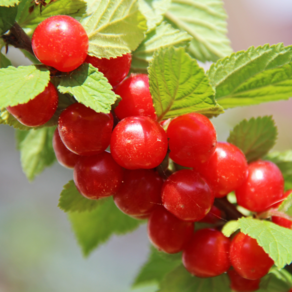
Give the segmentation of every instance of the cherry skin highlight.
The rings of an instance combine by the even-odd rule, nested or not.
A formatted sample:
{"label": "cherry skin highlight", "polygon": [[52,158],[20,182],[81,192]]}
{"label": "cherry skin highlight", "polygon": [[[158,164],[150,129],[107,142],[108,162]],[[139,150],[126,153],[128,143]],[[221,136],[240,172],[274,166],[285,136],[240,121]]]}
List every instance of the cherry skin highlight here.
{"label": "cherry skin highlight", "polygon": [[230,250],[230,258],[231,264],[234,268],[237,273],[244,278],[251,280],[256,280],[261,278],[266,275],[271,267],[273,266],[274,262],[264,250],[261,246],[259,246],[256,240],[246,235],[241,232],[239,232],[233,239],[231,243]]}
{"label": "cherry skin highlight", "polygon": [[56,157],[59,163],[63,166],[69,168],[74,168],[80,156],[77,155],[66,148],[59,135],[58,129],[56,129],[54,133],[53,140],[53,146]]}
{"label": "cherry skin highlight", "polygon": [[217,141],[216,134],[214,127],[208,118],[198,113],[190,113],[178,117],[171,121],[167,130],[167,135],[169,139],[170,158],[175,162],[186,167],[195,167],[199,164],[206,162],[211,156],[214,153]]}
{"label": "cherry skin highlight", "polygon": [[159,175],[152,170],[147,170],[142,169],[138,170],[125,170],[123,182],[120,188],[114,196],[114,201],[116,205],[121,211],[130,216],[134,216],[136,218],[148,218],[152,211],[157,205],[161,205],[161,190],[163,182]]}
{"label": "cherry skin highlight", "polygon": [[7,111],[11,114],[21,123],[29,127],[35,127],[43,125],[51,119],[55,112],[58,106],[58,93],[54,85],[50,81],[47,86],[43,92],[38,95],[33,99],[24,104],[19,104],[15,106],[8,106]]}
{"label": "cherry skin highlight", "polygon": [[193,233],[194,227],[194,223],[190,222],[183,221],[174,216],[163,207],[158,207],[153,210],[150,216],[148,223],[148,236],[151,242],[158,250],[171,254],[176,253],[182,251],[189,241]]}
{"label": "cherry skin highlight", "polygon": [[261,287],[259,287],[260,281],[262,279],[252,280],[246,279],[242,277],[234,270],[231,270],[231,269],[227,271],[230,281],[231,282],[230,287],[233,291],[240,292],[252,292],[257,290]]}
{"label": "cherry skin highlight", "polygon": [[112,86],[113,87],[117,86],[128,74],[130,70],[132,58],[132,55],[130,53],[119,57],[107,59],[105,58],[95,58],[97,57],[87,55],[85,62],[91,64],[95,67],[101,72],[102,72]]}
{"label": "cherry skin highlight", "polygon": [[177,217],[182,220],[191,221],[198,221],[204,218],[211,208],[214,200],[214,197],[210,188],[204,179],[196,172],[192,170],[180,170],[171,175],[164,183],[162,190],[162,203],[166,209]]}
{"label": "cherry skin highlight", "polygon": [[248,166],[246,159],[244,155],[240,149],[230,143],[218,142],[214,153],[207,162],[199,166],[198,165],[198,170],[202,177],[207,181],[209,185],[212,189],[214,193],[215,197],[219,198],[225,196],[232,191],[236,189],[243,183],[247,176],[247,172]]}
{"label": "cherry skin highlight", "polygon": [[155,121],[148,117],[144,117],[128,117],[119,122],[112,134],[110,145],[112,156],[118,164],[127,169],[151,169],[157,167],[163,160],[167,152],[168,144],[166,134],[162,127]]}
{"label": "cherry skin highlight", "polygon": [[95,155],[101,153],[109,146],[113,124],[113,118],[111,114],[98,113],[91,109],[84,106],[83,104],[77,103],[71,105],[62,112],[59,118],[58,125],[59,134],[66,147],[75,154],[87,156]]}
{"label": "cherry skin highlight", "polygon": [[88,37],[85,30],[79,22],[70,16],[62,15],[56,15],[48,18],[41,22],[34,31],[32,39],[32,47],[35,55],[40,62],[48,66],[51,66],[62,72],[69,72],[76,69],[85,61],[87,54],[89,44],[88,43]]}
{"label": "cherry skin highlight", "polygon": [[123,170],[113,159],[110,153],[104,152],[103,153],[95,156],[85,157],[80,157],[74,168],[74,181],[77,188],[81,194],[85,197],[89,199],[97,199],[110,196],[116,193],[122,183],[123,177]]}
{"label": "cherry skin highlight", "polygon": [[259,160],[252,163],[248,166],[248,176],[240,187],[235,192],[238,204],[243,207],[251,211],[258,212],[263,212],[267,210],[280,201],[284,198],[284,181],[283,176],[281,172],[277,166],[273,163],[268,161],[263,161]]}
{"label": "cherry skin highlight", "polygon": [[149,88],[149,80],[148,75],[144,74],[133,74],[126,79],[115,88],[115,93],[121,96],[122,99],[114,110],[118,118],[121,119],[131,116],[148,116],[155,120],[157,119],[154,108],[152,99]]}
{"label": "cherry skin highlight", "polygon": [[192,274],[198,277],[204,278],[209,277],[214,277],[219,275],[227,271],[230,267],[229,254],[230,242],[229,238],[225,237],[221,232],[210,228],[197,230],[193,235],[191,240],[183,252],[183,264],[188,271]]}

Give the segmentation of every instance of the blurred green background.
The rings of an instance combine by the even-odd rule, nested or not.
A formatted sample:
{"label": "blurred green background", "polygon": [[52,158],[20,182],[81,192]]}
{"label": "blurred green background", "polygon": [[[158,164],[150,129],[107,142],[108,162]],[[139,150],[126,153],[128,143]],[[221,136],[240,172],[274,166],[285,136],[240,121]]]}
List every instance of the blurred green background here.
{"label": "blurred green background", "polygon": [[[29,183],[22,172],[19,160],[19,153],[15,150],[14,129],[0,125],[0,263],[0,292],[78,292],[82,291],[91,292],[155,292],[155,286],[132,290],[130,286],[141,265],[146,261],[149,248],[145,224],[133,233],[120,237],[113,237],[109,242],[98,249],[88,258],[84,259],[72,233],[65,214],[57,207],[59,196],[63,186],[72,178],[72,171],[63,168],[56,164],[35,179],[34,183]],[[228,23],[229,35],[234,51],[246,49],[250,46],[256,46],[268,43],[273,44],[282,42],[286,45],[292,44],[292,0],[225,0],[225,7],[229,16]],[[219,141],[225,141],[234,125],[244,118],[255,117],[265,115],[273,115],[279,130],[279,138],[275,150],[285,150],[291,148],[292,142],[291,127],[292,115],[291,117],[292,100],[265,104],[258,106],[248,107],[229,110],[223,115],[212,120],[216,128]],[[16,50],[10,48],[8,56],[16,66],[30,63]]]}

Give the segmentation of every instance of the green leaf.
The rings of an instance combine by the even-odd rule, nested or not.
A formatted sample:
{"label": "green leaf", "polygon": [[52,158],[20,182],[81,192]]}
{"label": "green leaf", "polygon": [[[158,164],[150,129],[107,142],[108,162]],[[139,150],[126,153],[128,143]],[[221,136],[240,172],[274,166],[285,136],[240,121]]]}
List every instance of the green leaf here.
{"label": "green leaf", "polygon": [[262,157],[267,154],[269,150],[273,147],[276,141],[277,137],[277,128],[272,117],[273,116],[263,116],[265,117],[252,118],[249,120],[244,120],[239,123],[231,132],[227,140],[229,142],[241,149],[249,162],[256,160]]}
{"label": "green leaf", "polygon": [[255,105],[265,102],[290,99],[292,92],[292,46],[284,47],[282,44],[272,46],[266,45],[262,47],[261,46],[256,48],[252,47],[246,51],[242,51],[235,53],[230,56],[220,60],[215,64],[212,65],[208,73],[211,83],[216,90],[216,98],[224,108],[231,108],[239,106]]}
{"label": "green leaf", "polygon": [[138,0],[98,0],[90,2],[88,12],[90,15],[82,19],[81,23],[85,29],[89,38],[89,55],[95,56],[101,58],[117,57],[135,50],[144,38],[144,34],[147,30],[146,19],[139,10]]}
{"label": "green leaf", "polygon": [[200,278],[193,276],[181,265],[165,276],[160,285],[160,289],[156,292],[217,292],[231,292],[231,289],[229,287],[229,280],[226,274],[221,275],[216,277],[206,278]]}
{"label": "green leaf", "polygon": [[162,22],[163,18],[163,14],[169,9],[171,2],[171,0],[139,0],[139,6],[140,10],[146,18],[147,20],[147,24],[148,30],[150,30],[154,29],[156,25]]}
{"label": "green leaf", "polygon": [[56,161],[55,156],[52,144],[52,140],[55,129],[52,127],[50,128],[32,129],[28,131],[27,135],[23,135],[24,139],[19,144],[19,148],[21,156],[21,163],[23,170],[27,177],[30,181],[34,179],[36,175],[37,175],[43,171],[45,167],[52,165]]}
{"label": "green leaf", "polygon": [[97,112],[109,113],[111,109],[111,105],[114,104],[118,97],[112,90],[112,88],[103,74],[90,64],[83,64],[77,69],[69,74],[63,76],[59,85],[58,88],[61,93],[69,93],[74,96],[77,101],[84,104],[86,106],[91,108]]}
{"label": "green leaf", "polygon": [[292,260],[292,251],[291,247],[292,237],[292,230],[279,226],[271,222],[258,220],[250,218],[242,218],[238,220],[240,229],[244,233],[257,240],[258,244],[263,247],[266,253],[274,260],[275,264],[279,269],[283,268],[286,264],[290,264]]}
{"label": "green leaf", "polygon": [[[164,276],[170,272],[179,265],[181,264],[181,253],[177,259],[176,255],[170,255],[171,258],[167,258],[162,255],[161,256],[162,252],[160,252],[155,248],[151,246],[151,252],[147,262],[143,265],[133,284],[133,288],[142,285],[156,283],[160,283]],[[174,256],[174,261],[172,258]]]}
{"label": "green leaf", "polygon": [[119,210],[117,208],[114,203],[112,197],[102,201],[97,207],[97,208],[90,212],[75,213],[69,213],[69,219],[71,222],[73,230],[85,256],[89,255],[96,247],[105,242],[114,234],[124,234],[131,231],[135,230],[143,221],[135,220],[124,214]]}
{"label": "green leaf", "polygon": [[29,131],[25,130],[20,130],[16,129],[15,131],[16,145],[16,149],[19,150],[20,150],[21,144],[22,142],[26,137],[29,133]]}
{"label": "green leaf", "polygon": [[10,29],[13,25],[14,24],[17,13],[17,6],[11,7],[4,7],[0,5],[0,36]]}
{"label": "green leaf", "polygon": [[4,108],[8,106],[13,106],[19,104],[25,103],[32,99],[42,92],[43,92],[48,83],[50,79],[50,73],[48,69],[40,68],[33,66],[20,66],[16,68],[12,66],[6,68],[0,69],[0,89],[1,95],[0,104],[0,108]]}
{"label": "green leaf", "polygon": [[149,68],[149,78],[150,90],[153,100],[158,120],[162,120],[193,112],[198,112],[202,114],[217,115],[223,112],[222,108],[217,104],[214,98],[214,92],[209,82],[208,78],[205,74],[203,69],[198,66],[197,62],[188,55],[182,47],[177,49],[170,47],[166,48],[163,48],[156,52]]}
{"label": "green leaf", "polygon": [[223,1],[219,0],[173,0],[170,9],[165,14],[165,19],[172,24],[175,28],[179,28],[189,33],[193,38],[189,47],[188,52],[195,58],[203,62],[208,61],[215,61],[232,53],[229,40],[226,36],[227,30],[226,14],[223,5]]}
{"label": "green leaf", "polygon": [[281,204],[278,209],[279,211],[283,212],[289,216],[292,217],[292,192]]}
{"label": "green leaf", "polygon": [[188,44],[191,38],[187,33],[173,28],[168,23],[162,22],[160,25],[150,32],[149,32],[144,40],[137,49],[133,52],[132,57],[132,62],[131,69],[136,72],[140,72],[147,73],[147,67],[149,66],[149,62],[152,60],[154,52],[159,49],[163,47],[173,46],[174,47],[182,47]]}
{"label": "green leaf", "polygon": [[80,212],[91,211],[97,208],[97,206],[103,202],[103,200],[91,200],[86,198],[81,195],[77,189],[73,180],[70,180],[64,187],[62,192],[61,193],[59,201],[59,208],[66,212]]}
{"label": "green leaf", "polygon": [[10,60],[3,54],[0,52],[0,68],[7,68],[7,67],[12,65]]}
{"label": "green leaf", "polygon": [[6,109],[2,109],[0,112],[0,124],[8,125],[14,127],[15,129],[24,130],[30,130],[31,128],[26,126],[22,124],[9,113]]}
{"label": "green leaf", "polygon": [[0,6],[3,6],[8,7],[18,5],[18,4],[20,0],[0,0]]}
{"label": "green leaf", "polygon": [[222,230],[222,233],[225,235],[223,236],[229,237],[236,231],[239,229],[239,225],[238,221],[232,220],[230,221],[228,221],[224,226]]}

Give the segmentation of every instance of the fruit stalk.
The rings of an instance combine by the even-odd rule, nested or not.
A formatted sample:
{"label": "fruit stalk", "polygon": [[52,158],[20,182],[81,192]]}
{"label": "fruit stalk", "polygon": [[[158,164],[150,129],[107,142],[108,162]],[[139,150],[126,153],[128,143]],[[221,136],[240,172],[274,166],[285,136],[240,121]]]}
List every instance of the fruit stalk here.
{"label": "fruit stalk", "polygon": [[226,197],[222,198],[219,198],[221,199],[216,198],[214,204],[217,207],[221,210],[224,211],[227,217],[227,220],[236,220],[242,217],[244,217],[244,215],[236,209],[236,206],[232,204],[228,201]]}

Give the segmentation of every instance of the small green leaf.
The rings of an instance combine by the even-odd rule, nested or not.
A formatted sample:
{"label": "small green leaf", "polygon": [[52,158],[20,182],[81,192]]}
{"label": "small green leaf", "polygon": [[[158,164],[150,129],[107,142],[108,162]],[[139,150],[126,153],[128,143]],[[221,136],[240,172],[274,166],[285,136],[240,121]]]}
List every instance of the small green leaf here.
{"label": "small green leaf", "polygon": [[18,5],[20,0],[0,0],[0,6],[3,6],[8,7]]}
{"label": "small green leaf", "polygon": [[279,211],[283,212],[289,216],[292,217],[292,192],[281,204],[278,209]]}
{"label": "small green leaf", "polygon": [[235,53],[230,56],[220,60],[215,64],[212,65],[208,73],[212,85],[216,90],[216,98],[224,108],[231,108],[239,106],[243,106],[254,105],[266,102],[289,99],[292,94],[292,46],[284,47],[282,44],[272,46],[266,45],[262,47],[261,46],[256,48],[252,47],[246,51],[242,51]]}
{"label": "small green leaf", "polygon": [[102,201],[97,207],[97,208],[90,212],[75,213],[69,213],[69,219],[71,222],[73,230],[85,256],[89,255],[96,247],[105,242],[114,234],[124,234],[131,231],[135,230],[143,221],[135,220],[124,214],[119,210],[118,210],[113,201],[111,197],[107,199]]}
{"label": "small green leaf", "polygon": [[14,24],[17,13],[17,6],[11,7],[4,7],[0,5],[0,36],[10,29],[13,25]]}
{"label": "small green leaf", "polygon": [[27,130],[20,130],[16,129],[15,131],[16,145],[16,149],[19,150],[20,150],[21,144],[22,142],[26,137],[29,133],[29,131]]}
{"label": "small green leaf", "polygon": [[88,12],[89,16],[81,19],[81,23],[85,29],[89,38],[89,55],[95,56],[101,58],[117,57],[135,50],[144,38],[144,34],[147,30],[146,19],[139,10],[138,0],[97,0],[95,1],[89,1],[88,6],[89,7]]}
{"label": "small green leaf", "polygon": [[166,48],[162,48],[155,53],[149,68],[149,78],[150,90],[153,100],[158,120],[162,120],[193,112],[198,112],[202,114],[217,115],[223,112],[222,108],[217,104],[214,98],[214,92],[209,82],[208,78],[205,74],[203,69],[198,66],[197,62],[188,55],[182,47],[177,49],[170,47]]}
{"label": "small green leaf", "polygon": [[222,233],[225,235],[223,236],[229,237],[236,231],[239,229],[239,225],[238,221],[232,220],[230,221],[228,221],[224,226],[222,230]]}
{"label": "small green leaf", "polygon": [[266,253],[274,260],[275,264],[279,269],[283,268],[286,264],[290,264],[292,260],[292,251],[291,247],[292,237],[292,230],[279,226],[271,222],[258,220],[250,218],[242,218],[238,220],[240,229],[244,233],[257,240],[258,244],[262,246]]}
{"label": "small green leaf", "polygon": [[81,195],[77,189],[73,180],[70,180],[64,187],[62,192],[61,193],[59,201],[59,208],[66,212],[80,212],[91,211],[97,208],[98,205],[103,203],[103,200],[91,200],[86,198]]}
{"label": "small green leaf", "polygon": [[173,46],[174,47],[183,47],[187,45],[191,39],[190,35],[185,32],[172,28],[168,23],[163,22],[153,30],[149,32],[144,40],[137,49],[133,52],[132,57],[132,62],[131,69],[136,72],[140,72],[147,73],[147,67],[149,66],[149,62],[152,60],[154,52],[159,49],[163,47]]}
{"label": "small green leaf", "polygon": [[59,85],[58,88],[61,93],[69,93],[74,96],[77,101],[84,104],[86,106],[91,108],[97,112],[109,113],[111,109],[111,105],[114,104],[118,97],[112,90],[112,88],[103,74],[90,64],[83,64],[77,69],[69,74],[63,76]]}
{"label": "small green leaf", "polygon": [[223,7],[223,1],[219,0],[173,0],[170,9],[165,14],[165,19],[172,24],[175,28],[179,28],[184,31],[188,32],[193,38],[189,47],[188,52],[195,58],[203,62],[208,61],[215,61],[232,53],[232,50],[230,46],[230,42],[226,35],[227,31],[226,13]]}
{"label": "small green leaf", "polygon": [[8,68],[6,67],[11,66],[11,62],[5,55],[0,52],[0,68]]}
{"label": "small green leaf", "polygon": [[5,108],[8,106],[16,106],[14,105],[25,103],[32,99],[42,92],[43,92],[49,81],[50,77],[50,73],[48,69],[40,68],[33,66],[21,66],[16,68],[12,66],[10,66],[7,68],[0,69],[0,89],[1,95],[0,104],[0,108]]}
{"label": "small green leaf", "polygon": [[249,162],[256,160],[262,157],[267,154],[269,150],[273,147],[276,141],[277,137],[277,128],[271,116],[263,116],[265,117],[252,118],[249,120],[244,120],[239,123],[231,132],[227,141],[231,143],[241,149]]}
{"label": "small green leaf", "polygon": [[27,177],[30,181],[34,179],[36,175],[37,175],[43,171],[45,167],[52,165],[56,161],[55,156],[52,144],[52,140],[55,129],[52,127],[50,128],[32,129],[20,137],[24,139],[19,143],[18,147],[20,151],[21,157],[21,163],[23,170]]}
{"label": "small green leaf", "polygon": [[229,280],[226,274],[221,275],[216,277],[206,278],[199,278],[192,275],[181,265],[165,276],[160,285],[160,289],[156,292],[217,292],[231,292],[229,285]]}
{"label": "small green leaf", "polygon": [[31,129],[31,128],[26,126],[22,124],[9,113],[6,109],[2,109],[0,112],[0,124],[8,125],[14,127],[16,129],[22,130],[26,130],[26,131]]}
{"label": "small green leaf", "polygon": [[181,264],[181,253],[178,258],[173,255],[169,255],[176,258],[174,260],[164,257],[164,255],[155,248],[151,246],[151,252],[147,262],[143,265],[136,278],[134,282],[133,287],[155,283],[160,283],[164,276],[170,272],[179,265]]}

